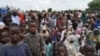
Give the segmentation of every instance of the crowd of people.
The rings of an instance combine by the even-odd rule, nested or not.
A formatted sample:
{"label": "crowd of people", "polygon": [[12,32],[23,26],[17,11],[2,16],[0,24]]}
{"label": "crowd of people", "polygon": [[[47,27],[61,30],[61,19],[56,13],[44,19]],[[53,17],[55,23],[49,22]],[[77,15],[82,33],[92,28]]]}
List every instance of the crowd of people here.
{"label": "crowd of people", "polygon": [[79,10],[75,12],[71,11],[44,11],[40,12],[32,11],[23,12],[13,9],[15,10],[9,10],[8,8],[7,13],[0,13],[0,56],[100,56],[100,13],[98,12],[84,12]]}

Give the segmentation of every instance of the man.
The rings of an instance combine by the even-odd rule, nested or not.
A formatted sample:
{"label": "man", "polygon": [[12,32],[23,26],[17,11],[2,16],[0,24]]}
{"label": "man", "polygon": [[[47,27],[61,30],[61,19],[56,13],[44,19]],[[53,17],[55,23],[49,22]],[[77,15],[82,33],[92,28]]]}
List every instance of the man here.
{"label": "man", "polygon": [[16,24],[20,25],[20,19],[18,15],[17,11],[14,11],[11,16],[12,22],[12,23],[16,23]]}

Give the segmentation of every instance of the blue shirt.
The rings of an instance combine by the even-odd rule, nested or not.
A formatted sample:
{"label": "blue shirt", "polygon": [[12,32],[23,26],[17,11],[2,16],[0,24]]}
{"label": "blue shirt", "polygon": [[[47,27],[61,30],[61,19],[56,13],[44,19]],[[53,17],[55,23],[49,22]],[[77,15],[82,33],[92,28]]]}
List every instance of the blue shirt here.
{"label": "blue shirt", "polygon": [[32,54],[31,54],[27,44],[23,43],[22,44],[13,46],[3,45],[1,48],[1,56],[32,56]]}
{"label": "blue shirt", "polygon": [[100,26],[100,21],[96,21],[95,25],[94,23],[94,28],[98,28],[96,27]]}

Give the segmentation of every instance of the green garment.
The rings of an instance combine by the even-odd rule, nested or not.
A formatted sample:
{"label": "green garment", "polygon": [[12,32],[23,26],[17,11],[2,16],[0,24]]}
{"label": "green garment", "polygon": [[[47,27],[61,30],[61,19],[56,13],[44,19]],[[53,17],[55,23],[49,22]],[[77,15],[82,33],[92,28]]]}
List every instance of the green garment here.
{"label": "green garment", "polygon": [[80,18],[83,23],[86,23],[88,19],[87,20],[86,13],[84,11],[82,14],[82,17]]}

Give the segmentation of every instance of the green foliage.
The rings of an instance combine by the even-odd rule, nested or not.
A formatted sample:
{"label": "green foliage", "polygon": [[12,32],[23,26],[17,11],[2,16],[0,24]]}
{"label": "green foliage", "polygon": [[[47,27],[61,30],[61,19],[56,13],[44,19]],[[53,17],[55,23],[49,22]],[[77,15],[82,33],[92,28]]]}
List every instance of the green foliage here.
{"label": "green foliage", "polygon": [[100,0],[93,0],[87,5],[90,7],[85,10],[89,11],[100,11]]}
{"label": "green foliage", "polygon": [[52,12],[52,8],[48,8],[48,12]]}

